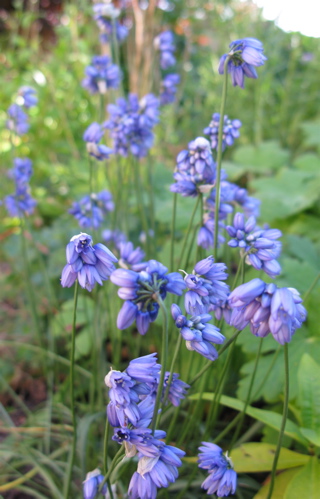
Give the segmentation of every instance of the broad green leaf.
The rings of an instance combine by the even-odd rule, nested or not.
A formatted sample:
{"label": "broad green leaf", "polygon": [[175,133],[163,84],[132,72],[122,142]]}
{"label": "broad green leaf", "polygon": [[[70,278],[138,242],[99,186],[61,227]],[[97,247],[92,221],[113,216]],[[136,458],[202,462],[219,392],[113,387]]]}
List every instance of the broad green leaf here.
{"label": "broad green leaf", "polygon": [[[250,442],[252,443],[246,443],[235,449],[231,452],[230,456],[234,465],[235,470],[239,473],[246,473],[271,471],[273,463],[276,445],[264,443]],[[310,456],[298,453],[282,447],[278,461],[277,470],[292,468],[304,465],[310,460]]]}
{"label": "broad green leaf", "polygon": [[311,356],[306,353],[303,354],[298,371],[298,400],[301,410],[301,416],[302,426],[307,429],[314,430],[320,441],[320,366]]}
{"label": "broad green leaf", "polygon": [[282,149],[277,141],[268,141],[262,143],[258,146],[246,145],[238,148],[233,156],[233,160],[238,163],[246,169],[246,171],[253,171],[259,174],[267,172],[265,171],[275,170],[287,164],[289,160],[289,151]]}
{"label": "broad green leaf", "polygon": [[86,327],[77,334],[75,340],[75,344],[76,348],[75,353],[75,360],[77,360],[82,357],[90,354],[92,346],[92,331],[90,328]]}
{"label": "broad green leaf", "polygon": [[284,499],[293,499],[297,498],[315,499],[319,497],[320,485],[320,464],[318,458],[315,456],[310,459],[308,464],[298,473],[295,476],[289,484],[285,492]]}
{"label": "broad green leaf", "polygon": [[[283,499],[286,490],[288,486],[295,476],[304,468],[299,467],[297,468],[290,469],[276,475],[273,492],[272,495],[272,499]],[[268,483],[262,487],[259,491],[254,497],[254,499],[266,499],[268,496],[270,484],[269,480]]]}
{"label": "broad green leaf", "polygon": [[[281,415],[271,411],[259,409],[249,406],[246,408],[246,414],[259,421],[272,427],[279,431],[280,430],[282,417]],[[285,434],[304,445],[307,445],[307,441],[302,435],[297,425],[289,419],[287,419],[285,430]],[[244,403],[242,401],[228,396],[222,395],[220,399],[220,404],[234,409],[240,411],[242,411],[244,407]],[[191,400],[197,400],[200,395],[203,400],[212,401],[215,394],[206,392],[201,395],[197,394],[192,395],[188,398]]]}
{"label": "broad green leaf", "polygon": [[320,121],[309,121],[301,124],[301,127],[305,135],[304,143],[308,146],[319,146],[320,126]]}
{"label": "broad green leaf", "polygon": [[310,429],[304,428],[300,428],[300,430],[303,436],[308,439],[311,443],[319,447],[320,447],[320,433],[319,429],[318,431]]}
{"label": "broad green leaf", "polygon": [[320,169],[320,157],[317,155],[313,153],[306,153],[296,158],[293,163],[293,166],[302,170],[307,171],[312,171],[316,173],[319,173]]}
{"label": "broad green leaf", "polygon": [[[51,323],[52,329],[53,334],[57,336],[62,335],[68,332],[70,333],[72,329],[73,311],[74,301],[71,299],[64,302],[59,313],[55,315]],[[92,322],[93,316],[94,303],[92,299],[86,296],[80,295],[78,299],[77,310],[77,325],[89,324]]]}
{"label": "broad green leaf", "polygon": [[[285,237],[285,241],[284,241],[286,253],[293,257],[298,258],[301,262],[305,262],[311,267],[319,269],[320,260],[318,252],[316,247],[314,243],[307,237],[302,237],[292,234],[290,234]],[[320,166],[319,169],[320,172]]]}

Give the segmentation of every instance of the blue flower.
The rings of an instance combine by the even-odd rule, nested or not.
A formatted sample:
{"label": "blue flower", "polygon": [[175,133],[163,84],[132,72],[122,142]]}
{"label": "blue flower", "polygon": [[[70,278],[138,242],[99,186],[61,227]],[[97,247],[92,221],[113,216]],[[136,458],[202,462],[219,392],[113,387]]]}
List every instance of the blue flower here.
{"label": "blue flower", "polygon": [[38,103],[38,99],[36,95],[37,94],[36,90],[31,87],[26,86],[22,86],[18,91],[18,95],[22,98],[23,102],[23,106],[27,109],[34,107]]}
{"label": "blue flower", "polygon": [[237,484],[237,474],[233,469],[231,460],[227,456],[223,455],[222,449],[215,444],[207,442],[202,442],[203,445],[198,449],[200,450],[199,457],[199,467],[207,470],[209,474],[205,481],[202,484],[202,488],[206,490],[208,494],[215,494],[219,497],[224,497],[235,493]]}
{"label": "blue flower", "polygon": [[14,168],[8,171],[8,176],[14,180],[17,186],[22,187],[29,182],[31,177],[33,173],[32,162],[29,158],[20,158],[16,157],[18,158],[14,158]]}
{"label": "blue flower", "polygon": [[252,215],[246,222],[244,215],[240,213],[236,213],[233,222],[233,226],[226,226],[227,233],[233,238],[227,244],[232,247],[240,247],[241,253],[246,255],[246,263],[253,266],[256,270],[263,270],[268,275],[273,278],[280,274],[281,268],[276,259],[280,256],[282,244],[277,239],[283,235],[279,229],[260,229],[256,227],[256,220]]}
{"label": "blue flower", "polygon": [[137,327],[140,334],[144,335],[148,330],[150,323],[154,321],[158,314],[159,307],[157,300],[158,295],[163,301],[168,292],[181,296],[183,290],[186,286],[180,274],[176,272],[167,274],[168,269],[159,262],[155,260],[150,260],[144,270],[138,272],[128,269],[118,269],[112,273],[111,280],[116,285],[120,286],[118,293],[119,297],[126,300],[118,315],[117,322],[118,329],[126,329],[136,320]]}
{"label": "blue flower", "polygon": [[118,229],[117,229],[113,231],[109,229],[107,229],[102,232],[102,237],[104,242],[109,243],[111,242],[118,250],[120,243],[124,243],[128,240],[127,239],[126,235],[123,233]]}
{"label": "blue flower", "polygon": [[127,27],[119,22],[116,18],[120,15],[120,10],[111,3],[98,3],[93,6],[94,18],[101,33],[100,38],[101,43],[107,43],[112,40],[114,29],[118,41],[121,42],[127,38],[129,31]]}
{"label": "blue flower", "polygon": [[[83,495],[84,499],[95,499],[99,493],[99,489],[100,485],[103,481],[104,477],[101,473],[99,469],[97,469],[93,471],[88,473],[84,482],[83,483]],[[107,490],[107,486],[105,485],[104,485],[101,491],[104,495],[106,494]]]}
{"label": "blue flower", "polygon": [[72,237],[66,248],[66,256],[67,264],[62,271],[61,284],[64,287],[71,287],[77,278],[81,287],[85,288],[91,292],[97,282],[102,286],[102,281],[107,280],[114,269],[114,263],[118,260],[108,248],[100,243],[93,246],[91,236],[85,233],[81,233]]}
{"label": "blue flower", "polygon": [[132,242],[121,242],[118,247],[120,253],[119,262],[119,266],[126,269],[131,269],[137,271],[143,270],[148,264],[147,262],[141,262],[145,256],[145,252],[139,247],[135,248],[134,247]]}
{"label": "blue flower", "polygon": [[158,35],[155,39],[154,42],[155,47],[160,51],[160,64],[161,68],[165,70],[175,65],[176,61],[174,54],[176,48],[174,42],[174,36],[171,31],[167,30]]}
{"label": "blue flower", "polygon": [[8,212],[11,217],[20,217],[24,215],[31,215],[34,211],[34,209],[37,204],[36,200],[33,199],[30,193],[30,189],[28,185],[17,185],[15,193],[7,196],[3,199]]}
{"label": "blue flower", "polygon": [[85,70],[86,78],[82,82],[82,86],[88,90],[92,94],[98,93],[105,94],[109,88],[118,88],[121,78],[121,73],[119,67],[115,64],[112,63],[111,59],[107,56],[93,56],[91,65],[87,66]]}
{"label": "blue flower", "polygon": [[88,143],[95,143],[95,144],[99,143],[104,134],[102,127],[97,122],[93,122],[85,131],[83,136],[83,140]]}
{"label": "blue flower", "polygon": [[19,135],[25,135],[28,131],[30,126],[28,122],[28,117],[27,115],[18,104],[12,104],[8,109],[7,113],[9,117],[6,123],[6,128],[14,132]]}
{"label": "blue flower", "polygon": [[160,103],[162,106],[174,102],[177,90],[177,86],[180,82],[180,76],[177,74],[169,74],[164,77],[164,78],[161,83],[160,90]]}
{"label": "blue flower", "polygon": [[78,221],[81,228],[92,228],[96,229],[101,226],[107,213],[114,210],[114,204],[112,200],[112,194],[105,190],[97,194],[93,194],[83,197],[80,201],[73,203],[72,207],[69,209],[69,213],[73,215]]}
{"label": "blue flower", "polygon": [[152,430],[148,428],[124,428],[114,428],[114,433],[112,440],[116,441],[120,444],[124,443],[127,457],[133,457],[138,451],[140,455],[147,457],[157,457],[159,454],[159,448],[162,444],[159,439],[162,439],[166,437],[166,432],[159,430],[155,431],[154,435],[152,434]]}
{"label": "blue flower", "polygon": [[[222,141],[222,150],[225,150],[226,146],[230,146],[234,144],[234,139],[238,138],[240,135],[239,129],[242,125],[241,121],[237,119],[233,120],[228,119],[228,116],[224,116],[223,132]],[[214,113],[212,116],[212,120],[209,125],[209,126],[204,129],[203,133],[210,136],[210,141],[212,149],[217,149],[218,143],[218,136],[220,117],[220,113]]]}

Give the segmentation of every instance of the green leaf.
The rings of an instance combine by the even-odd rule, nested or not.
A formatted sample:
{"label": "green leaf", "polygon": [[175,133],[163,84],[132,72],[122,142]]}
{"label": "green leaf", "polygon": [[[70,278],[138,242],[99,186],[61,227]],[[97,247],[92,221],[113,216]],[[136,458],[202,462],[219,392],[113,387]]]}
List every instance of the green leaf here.
{"label": "green leaf", "polygon": [[[301,410],[301,419],[303,427],[308,430],[313,430],[314,433],[309,433],[313,440],[316,439],[319,446],[320,436],[320,366],[311,356],[306,353],[303,354],[298,371],[298,390],[299,388],[298,400]],[[304,434],[307,437],[308,432]]]}
{"label": "green leaf", "polygon": [[307,153],[300,156],[294,160],[293,165],[295,167],[305,171],[312,171],[316,173],[319,173],[320,169],[320,158],[318,155],[311,153]]}
{"label": "green leaf", "polygon": [[305,122],[301,124],[301,127],[305,135],[304,144],[308,146],[319,146],[320,126],[320,121],[308,121],[310,122]]}
{"label": "green leaf", "polygon": [[298,473],[295,476],[289,484],[285,492],[284,499],[292,499],[299,498],[314,499],[319,497],[320,483],[320,464],[318,458],[314,456],[310,460],[308,464]]}
{"label": "green leaf", "polygon": [[[58,314],[57,313],[52,321],[52,330],[53,334],[57,336],[65,334],[67,332],[71,333],[73,317],[73,312],[74,300],[70,299],[63,303],[61,310]],[[78,297],[77,312],[77,326],[91,323],[93,319],[93,314],[94,304],[91,298],[81,295]]]}
{"label": "green leaf", "polygon": [[309,440],[310,442],[316,446],[320,447],[320,432],[310,429],[304,428],[300,428],[300,430],[303,436]]}
{"label": "green leaf", "polygon": [[[248,406],[246,410],[246,414],[259,421],[272,427],[279,431],[280,430],[282,417],[281,415],[271,411],[259,409]],[[307,442],[300,432],[299,427],[289,419],[287,419],[285,430],[285,434],[306,446]],[[242,401],[228,396],[222,395],[220,399],[220,404],[229,407],[239,411],[242,411],[244,407],[244,403]],[[213,401],[215,393],[208,393],[206,392],[202,394],[194,394],[189,397],[190,400],[196,400],[200,397],[204,400]]]}
{"label": "green leaf", "polygon": [[[230,456],[234,465],[235,470],[239,473],[264,472],[272,470],[273,463],[276,446],[271,444],[251,442],[252,443],[246,443],[235,449],[231,452]],[[292,468],[304,465],[310,460],[310,456],[292,451],[285,448],[281,448],[280,454],[277,467],[277,470]]]}
{"label": "green leaf", "polygon": [[78,333],[75,339],[75,344],[76,348],[75,353],[75,359],[76,361],[81,357],[89,355],[90,352],[92,347],[92,332],[89,327],[88,329],[87,327]]}
{"label": "green leaf", "polygon": [[[293,468],[278,474],[275,479],[273,492],[272,495],[272,499],[283,499],[286,490],[288,486],[295,476],[303,469],[301,466],[297,468]],[[254,499],[265,499],[268,497],[270,482],[269,482],[265,485],[264,485],[254,497]],[[290,498],[293,499],[293,496]]]}
{"label": "green leaf", "polygon": [[[288,234],[285,239],[286,251],[289,255],[299,259],[302,262],[306,262],[311,268],[319,269],[319,265],[320,259],[315,244],[307,237],[302,237],[292,234]],[[320,170],[320,164],[319,166],[319,172]]]}
{"label": "green leaf", "polygon": [[289,151],[282,149],[277,141],[268,141],[262,143],[258,146],[246,145],[238,148],[233,157],[234,162],[244,166],[246,171],[252,171],[260,174],[272,170],[276,170],[288,163],[289,159]]}

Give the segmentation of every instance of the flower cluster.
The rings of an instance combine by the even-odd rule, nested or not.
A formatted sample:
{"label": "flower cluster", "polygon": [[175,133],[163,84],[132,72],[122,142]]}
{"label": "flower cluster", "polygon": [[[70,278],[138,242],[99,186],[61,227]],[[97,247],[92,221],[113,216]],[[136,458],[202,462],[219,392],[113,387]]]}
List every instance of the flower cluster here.
{"label": "flower cluster", "polygon": [[37,203],[31,196],[29,182],[33,172],[31,159],[26,158],[14,158],[14,167],[8,171],[8,176],[15,182],[15,190],[14,194],[7,195],[4,199],[5,206],[8,212],[11,217],[18,217],[32,214]]}
{"label": "flower cluster", "polygon": [[161,68],[165,70],[175,65],[176,61],[175,56],[174,58],[174,53],[176,49],[174,42],[174,36],[172,32],[168,30],[163,32],[156,37],[154,41],[155,48],[159,50],[160,54],[160,64]]}
{"label": "flower cluster", "polygon": [[37,105],[38,101],[37,94],[36,90],[31,87],[26,86],[22,86],[18,91],[18,101],[22,101],[22,105],[27,109],[29,109]]}
{"label": "flower cluster", "polygon": [[140,247],[134,248],[133,243],[129,241],[130,242],[121,242],[118,244],[119,254],[120,252],[119,259],[119,266],[125,269],[129,269],[140,272],[139,271],[144,269],[148,264],[148,262],[143,262],[144,256],[145,258],[145,253]]}
{"label": "flower cluster", "polygon": [[256,270],[262,270],[268,275],[273,278],[280,274],[281,268],[276,259],[280,255],[282,245],[277,239],[283,235],[279,229],[260,229],[256,227],[256,219],[252,216],[246,221],[243,213],[236,213],[233,221],[233,225],[225,228],[232,239],[228,242],[228,246],[241,248],[241,252],[246,255],[246,263],[253,266]]}
{"label": "flower cluster", "polygon": [[190,319],[183,315],[181,310],[178,305],[174,304],[171,307],[171,313],[176,325],[180,330],[181,336],[186,342],[186,347],[190,350],[194,350],[204,357],[213,361],[218,358],[218,353],[212,343],[218,344],[222,344],[225,338],[220,332],[218,328],[211,324],[207,323],[212,320],[211,315],[206,313],[190,317]]}
{"label": "flower cluster", "polygon": [[[165,431],[157,430],[153,433],[149,426],[151,422],[154,410],[155,397],[159,384],[161,365],[157,364],[156,354],[151,354],[132,360],[125,372],[111,370],[105,378],[105,382],[109,389],[110,402],[107,407],[107,414],[109,422],[114,428],[113,440],[124,446],[127,457],[132,457],[138,454],[139,461],[137,471],[133,474],[129,487],[129,497],[133,499],[155,499],[158,487],[166,487],[176,479],[178,475],[177,467],[182,465],[180,458],[185,454],[180,449],[167,445],[162,441],[166,436]],[[178,375],[174,374],[169,390],[169,400],[177,406],[184,397],[188,385],[177,379]],[[162,398],[164,398],[167,386],[164,382],[162,393]],[[166,380],[170,373],[166,373]]]}
{"label": "flower cluster", "polygon": [[11,105],[7,110],[8,118],[6,122],[6,128],[18,135],[23,135],[27,133],[29,129],[30,125],[28,120],[29,118],[22,108],[29,109],[37,104],[38,100],[36,94],[36,90],[31,87],[23,86],[18,91],[17,102]]}
{"label": "flower cluster", "polygon": [[80,201],[74,202],[71,208],[69,209],[69,213],[73,215],[78,221],[81,228],[91,228],[96,229],[100,227],[104,221],[105,217],[107,213],[114,210],[114,204],[112,200],[112,196],[110,192],[106,190],[104,190],[99,193],[84,196]]}
{"label": "flower cluster", "polygon": [[237,484],[237,475],[233,468],[231,460],[227,455],[224,455],[221,448],[215,444],[207,442],[202,442],[203,446],[199,447],[199,467],[208,471],[209,475],[202,484],[202,488],[206,490],[208,494],[216,494],[217,497],[224,497],[235,493]]}
{"label": "flower cluster", "polygon": [[85,233],[81,233],[72,237],[66,248],[66,256],[67,264],[62,271],[61,284],[64,287],[71,287],[77,279],[81,287],[91,292],[97,282],[102,286],[102,281],[107,280],[115,268],[114,264],[118,260],[107,247],[100,243],[93,245],[91,236]]}
{"label": "flower cluster", "polygon": [[86,143],[87,150],[89,154],[99,160],[109,159],[109,156],[113,153],[112,149],[105,145],[99,143],[104,133],[102,127],[98,123],[94,122],[84,131],[83,139]]}
{"label": "flower cluster", "polygon": [[115,64],[112,63],[111,59],[107,56],[94,56],[92,59],[91,65],[87,66],[85,70],[86,77],[83,79],[82,84],[83,87],[93,94],[98,93],[105,94],[109,88],[118,88],[121,79],[121,75],[119,67]]}
{"label": "flower cluster", "polygon": [[[242,125],[241,121],[237,119],[231,120],[225,114],[224,119],[223,127],[222,144],[222,150],[225,150],[226,146],[232,146],[234,142],[234,139],[239,138],[240,134],[239,129]],[[212,115],[212,119],[208,127],[203,130],[203,133],[210,136],[210,141],[212,149],[217,149],[218,145],[218,136],[220,117],[220,113],[215,113]]]}
{"label": "flower cluster", "polygon": [[[94,499],[97,495],[99,492],[99,488],[103,481],[104,477],[99,469],[96,469],[91,472],[87,473],[85,481],[83,483],[83,495],[84,499]],[[105,495],[107,491],[107,487],[105,484],[102,488],[101,492]]]}
{"label": "flower cluster", "polygon": [[137,94],[130,94],[127,101],[124,97],[117,99],[116,104],[112,104],[108,105],[108,111],[111,117],[102,126],[110,130],[110,134],[113,140],[113,148],[116,153],[122,156],[127,156],[129,152],[137,158],[144,157],[152,146],[154,139],[153,128],[158,121],[159,109],[159,99],[152,94],[145,95],[139,102]]}
{"label": "flower cluster", "polygon": [[174,73],[170,74],[167,74],[163,79],[161,82],[160,93],[159,97],[160,99],[160,104],[163,106],[171,103],[174,102],[178,85],[180,81],[180,77],[179,74],[175,74]]}
{"label": "flower cluster", "polygon": [[173,175],[177,183],[170,185],[170,190],[180,194],[185,197],[195,197],[201,193],[206,192],[212,188],[215,180],[216,167],[213,159],[209,142],[204,137],[199,137],[189,143],[188,150],[184,150],[179,153],[176,160],[177,161],[175,172]]}
{"label": "flower cluster", "polygon": [[112,3],[97,3],[93,5],[94,20],[95,20],[100,31],[100,39],[101,43],[108,43],[114,35],[114,31],[116,37],[119,42],[121,42],[127,38],[128,34],[128,28],[124,25],[119,23],[117,19],[121,13],[119,9],[115,7]]}
{"label": "flower cluster", "polygon": [[305,319],[307,314],[302,302],[299,292],[293,288],[278,288],[274,283],[268,284],[264,283],[261,279],[256,278],[247,283],[241,285],[232,291],[229,297],[229,304],[232,309],[231,324],[239,330],[243,329],[249,324],[251,332],[256,336],[264,337],[271,333],[276,341],[282,345],[291,341],[291,339],[296,329],[300,328]]}
{"label": "flower cluster", "polygon": [[184,280],[188,289],[188,290],[185,294],[185,308],[188,313],[192,315],[198,315],[205,314],[218,308],[227,301],[230,292],[228,285],[222,281],[226,280],[228,276],[226,273],[226,265],[222,263],[214,263],[214,258],[210,256],[198,262],[195,266],[192,274],[186,274]]}
{"label": "flower cluster", "polygon": [[167,274],[168,269],[158,261],[154,260],[150,260],[142,271],[138,272],[128,269],[118,269],[113,272],[110,278],[112,282],[121,287],[118,291],[119,297],[125,301],[118,315],[117,322],[117,327],[122,330],[127,328],[136,320],[137,327],[140,334],[144,335],[148,330],[150,323],[155,321],[157,317],[159,308],[158,299],[164,300],[168,292],[178,295],[181,295],[186,286],[180,274],[176,272]]}
{"label": "flower cluster", "polygon": [[253,78],[257,78],[257,74],[255,67],[262,66],[267,59],[263,53],[263,44],[258,40],[254,38],[244,38],[232,42],[229,46],[231,50],[228,54],[225,54],[221,57],[219,65],[219,73],[224,75],[224,67],[226,59],[228,58],[227,69],[228,73],[230,73],[233,86],[239,86],[244,89],[244,77]]}

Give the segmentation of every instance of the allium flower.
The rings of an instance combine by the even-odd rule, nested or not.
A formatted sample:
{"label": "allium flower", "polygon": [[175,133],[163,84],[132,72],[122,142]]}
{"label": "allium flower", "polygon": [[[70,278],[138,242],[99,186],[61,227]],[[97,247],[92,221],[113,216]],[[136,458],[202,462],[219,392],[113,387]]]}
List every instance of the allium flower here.
{"label": "allium flower", "polygon": [[[197,238],[197,244],[203,248],[209,250],[207,249],[213,248],[214,242],[215,223],[213,213],[205,213],[203,220],[203,226],[199,230]],[[220,221],[218,224],[218,247],[225,243],[225,237],[221,234],[221,230],[225,227]]]}
{"label": "allium flower", "polygon": [[227,233],[233,238],[228,242],[228,246],[241,248],[242,254],[246,254],[246,263],[253,266],[256,270],[263,270],[268,275],[273,278],[280,274],[281,268],[276,259],[280,254],[282,245],[277,239],[283,235],[279,229],[258,229],[256,226],[256,220],[252,215],[246,222],[244,215],[240,213],[236,213],[233,222],[233,226],[226,226]]}
{"label": "allium flower", "polygon": [[[222,150],[225,150],[226,146],[230,146],[234,144],[234,139],[238,138],[240,135],[239,129],[242,125],[241,121],[237,119],[231,121],[225,114],[224,119],[223,131],[222,142]],[[209,126],[204,129],[203,133],[210,136],[210,141],[212,149],[217,149],[218,145],[218,137],[220,117],[220,113],[214,113],[212,116],[212,120],[209,125]]]}
{"label": "allium flower", "polygon": [[101,43],[107,43],[113,40],[114,33],[114,29],[118,41],[121,42],[127,38],[128,34],[128,28],[124,25],[119,23],[117,19],[121,13],[120,9],[116,8],[112,3],[96,3],[93,7],[94,16],[93,16],[101,33],[100,38]]}
{"label": "allium flower", "polygon": [[218,328],[211,324],[207,323],[212,320],[211,315],[205,313],[197,316],[193,316],[189,319],[183,315],[181,310],[178,305],[174,304],[171,307],[171,313],[176,325],[180,330],[181,335],[186,342],[186,345],[189,350],[194,350],[206,358],[213,361],[218,358],[218,353],[212,343],[221,344],[224,342],[225,338],[220,332]]}
{"label": "allium flower", "polygon": [[160,51],[160,64],[161,68],[165,70],[175,65],[176,61],[174,54],[176,48],[174,42],[174,36],[172,32],[168,30],[163,32],[155,38],[154,42],[155,48]]}
{"label": "allium flower", "polygon": [[69,211],[78,221],[81,228],[92,228],[96,229],[101,226],[107,213],[114,210],[114,204],[112,200],[112,194],[105,190],[97,194],[93,194],[85,196],[78,202],[73,203],[72,207]]}
{"label": "allium flower", "polygon": [[118,88],[121,79],[121,75],[119,67],[111,62],[111,59],[107,56],[93,56],[91,65],[87,66],[85,70],[86,78],[82,82],[82,86],[88,90],[92,94],[98,93],[105,94],[109,88]]}
{"label": "allium flower", "polygon": [[[84,482],[83,483],[83,495],[84,499],[94,499],[98,496],[99,492],[99,488],[104,479],[104,477],[99,469],[95,469],[94,471],[88,473]],[[104,485],[101,491],[104,495],[106,494],[107,490],[107,486],[105,485]]]}
{"label": "allium flower", "polygon": [[136,320],[137,327],[140,334],[144,335],[148,330],[150,323],[154,321],[157,317],[159,308],[157,301],[158,297],[164,300],[168,291],[177,295],[181,295],[183,290],[186,286],[180,274],[176,272],[167,274],[168,270],[165,266],[155,260],[150,260],[145,270],[138,272],[127,269],[118,269],[112,273],[111,280],[114,284],[120,286],[118,293],[119,297],[126,300],[118,315],[117,322],[117,327],[122,330],[127,328]]}
{"label": "allium flower", "polygon": [[110,275],[115,268],[113,264],[118,260],[107,247],[100,243],[93,246],[91,236],[85,233],[81,233],[72,237],[66,248],[66,256],[67,264],[62,271],[61,284],[64,287],[71,287],[77,278],[81,287],[85,288],[91,292],[97,282],[102,286],[102,281],[107,280]]}
{"label": "allium flower", "polygon": [[33,173],[32,162],[29,158],[14,158],[14,168],[8,171],[8,176],[14,180],[17,186],[22,187],[28,183]]}
{"label": "allium flower", "polygon": [[102,238],[104,242],[109,243],[114,243],[112,244],[116,247],[114,248],[119,248],[120,243],[125,243],[127,240],[127,236],[118,229],[112,231],[109,229],[102,231]]}
{"label": "allium flower", "polygon": [[21,185],[17,184],[15,194],[9,195],[4,198],[5,205],[8,212],[11,217],[19,217],[32,214],[37,203],[35,199],[33,199],[30,193],[30,189],[28,185]]}
{"label": "allium flower", "polygon": [[213,159],[209,142],[204,137],[199,137],[189,143],[188,150],[184,150],[179,153],[176,159],[177,163],[175,172],[173,176],[177,183],[170,185],[170,191],[180,193],[183,197],[190,196],[194,197],[201,193],[207,192],[214,186],[216,167]]}
{"label": "allium flower", "polygon": [[206,490],[208,495],[215,494],[219,497],[225,497],[235,493],[237,484],[237,475],[233,468],[231,460],[227,455],[223,455],[221,448],[212,443],[206,442],[202,442],[203,445],[198,449],[200,450],[199,457],[199,467],[207,470],[209,474],[205,481],[202,484],[202,488]]}
{"label": "allium flower", "polygon": [[120,257],[119,260],[119,266],[126,269],[131,269],[137,271],[143,270],[147,266],[148,262],[141,262],[145,256],[145,252],[139,247],[135,248],[134,247],[132,242],[124,242],[119,244]]}
{"label": "allium flower", "polygon": [[228,73],[230,73],[233,86],[239,86],[244,89],[244,77],[253,78],[257,78],[257,73],[254,67],[258,67],[264,64],[267,59],[263,53],[263,45],[259,40],[252,38],[245,38],[232,42],[229,46],[231,50],[228,54],[225,54],[221,57],[219,65],[219,73],[224,75],[224,65],[227,57],[230,57],[227,67]]}
{"label": "allium flower", "polygon": [[186,274],[184,280],[188,289],[185,295],[185,308],[188,313],[192,315],[198,315],[205,314],[214,309],[215,306],[218,306],[221,301],[226,300],[229,294],[229,286],[222,281],[227,279],[228,274],[225,273],[226,269],[226,265],[222,263],[214,263],[214,258],[210,256],[196,264],[192,274]]}
{"label": "allium flower", "polygon": [[164,78],[161,83],[160,92],[160,103],[162,106],[174,102],[176,94],[177,88],[177,86],[180,82],[180,75],[178,74],[169,74],[164,77]]}
{"label": "allium flower", "polygon": [[186,453],[175,447],[163,444],[159,451],[159,455],[154,458],[143,457],[139,460],[137,472],[134,473],[131,479],[129,486],[128,495],[130,499],[155,499],[157,495],[157,488],[168,487],[170,483],[174,482],[178,476],[178,472],[177,468],[182,465],[181,459]]}
{"label": "allium flower", "polygon": [[25,135],[28,131],[30,126],[28,122],[28,117],[27,115],[18,104],[12,104],[8,109],[7,113],[9,117],[6,123],[6,128],[14,132],[19,135]]}
{"label": "allium flower", "polygon": [[282,344],[290,342],[295,330],[301,327],[307,316],[307,312],[302,304],[302,300],[297,290],[293,288],[278,288],[274,283],[268,284],[264,283],[261,279],[255,279],[245,284],[241,285],[231,292],[229,299],[229,305],[233,309],[230,323],[238,329],[242,331],[249,323],[251,332],[256,336],[265,337],[271,332],[277,342]]}
{"label": "allium flower", "polygon": [[26,86],[22,86],[18,91],[18,95],[23,99],[23,106],[27,109],[34,107],[38,103],[38,99],[36,95],[37,94],[36,90],[31,87]]}

